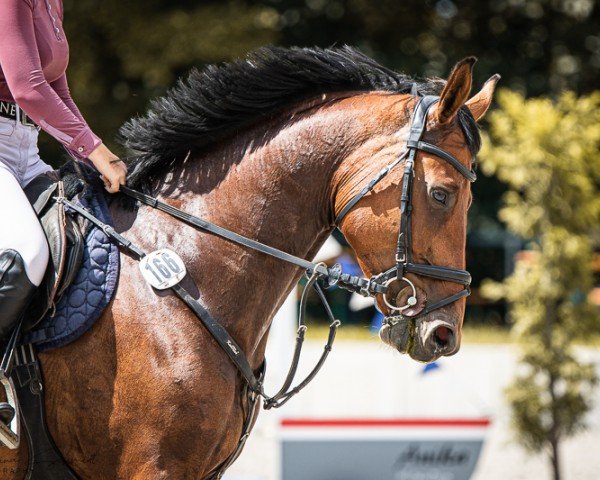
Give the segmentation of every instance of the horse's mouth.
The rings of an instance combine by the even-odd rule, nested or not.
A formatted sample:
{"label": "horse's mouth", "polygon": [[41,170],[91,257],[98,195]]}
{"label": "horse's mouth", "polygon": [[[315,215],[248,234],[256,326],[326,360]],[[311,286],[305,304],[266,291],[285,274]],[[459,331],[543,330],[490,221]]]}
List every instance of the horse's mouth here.
{"label": "horse's mouth", "polygon": [[384,323],[379,332],[379,336],[383,342],[393,347],[403,354],[409,353],[415,336],[414,327],[414,320],[404,317],[385,317]]}
{"label": "horse's mouth", "polygon": [[445,316],[440,317],[434,313],[417,319],[403,316],[386,317],[384,324],[380,330],[379,334],[382,341],[404,354],[408,354],[412,359],[422,362],[432,362],[443,356],[449,356],[455,354],[460,346],[455,327]]}

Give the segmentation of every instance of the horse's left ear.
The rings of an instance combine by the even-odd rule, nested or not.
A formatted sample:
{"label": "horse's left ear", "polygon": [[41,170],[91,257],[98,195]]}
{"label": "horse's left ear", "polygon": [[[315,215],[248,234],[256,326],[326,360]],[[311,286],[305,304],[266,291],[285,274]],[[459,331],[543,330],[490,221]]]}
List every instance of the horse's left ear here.
{"label": "horse's left ear", "polygon": [[478,121],[484,116],[492,102],[494,91],[497,83],[501,78],[499,74],[495,74],[487,80],[481,90],[466,102],[466,106],[468,107],[476,121]]}
{"label": "horse's left ear", "polygon": [[444,124],[451,122],[456,115],[460,107],[464,105],[468,98],[471,90],[472,80],[472,68],[477,59],[474,57],[467,57],[456,64],[453,69],[441,94],[440,98],[436,111],[436,116],[439,123]]}

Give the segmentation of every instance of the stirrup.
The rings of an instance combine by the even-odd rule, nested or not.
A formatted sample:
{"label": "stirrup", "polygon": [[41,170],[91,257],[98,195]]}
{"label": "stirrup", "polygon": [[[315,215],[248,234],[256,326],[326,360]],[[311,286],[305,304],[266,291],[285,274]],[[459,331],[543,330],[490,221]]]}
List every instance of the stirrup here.
{"label": "stirrup", "polygon": [[2,371],[0,381],[6,393],[7,401],[15,410],[15,414],[9,425],[0,421],[0,447],[2,444],[12,450],[19,447],[20,439],[20,413],[18,401],[12,379],[8,377]]}
{"label": "stirrup", "polygon": [[12,333],[2,358],[0,365],[0,382],[6,393],[6,402],[13,407],[15,413],[13,418],[8,425],[0,421],[0,447],[3,445],[13,450],[19,447],[20,441],[20,410],[15,388],[11,375],[14,356],[14,352],[21,330],[22,322],[21,320]]}

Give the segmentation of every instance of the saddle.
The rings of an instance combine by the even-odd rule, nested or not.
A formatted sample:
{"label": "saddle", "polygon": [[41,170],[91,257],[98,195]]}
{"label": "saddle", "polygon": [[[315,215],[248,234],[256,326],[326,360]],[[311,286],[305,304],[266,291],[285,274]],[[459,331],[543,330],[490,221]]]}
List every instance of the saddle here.
{"label": "saddle", "polygon": [[37,214],[47,238],[50,252],[50,260],[42,283],[38,289],[24,317],[26,322],[23,326],[23,332],[31,330],[43,319],[46,313],[54,309],[59,298],[73,282],[82,264],[84,247],[84,242],[89,224],[85,219],[77,221],[65,212],[65,206],[59,199],[66,198],[64,181],[54,172],[36,177],[26,188],[25,193]]}

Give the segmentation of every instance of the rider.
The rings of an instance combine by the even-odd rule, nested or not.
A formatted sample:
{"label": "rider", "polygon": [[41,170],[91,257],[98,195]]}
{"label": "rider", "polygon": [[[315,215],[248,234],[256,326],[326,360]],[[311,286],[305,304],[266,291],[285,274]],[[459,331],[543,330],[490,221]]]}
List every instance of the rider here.
{"label": "rider", "polygon": [[[50,166],[40,159],[37,146],[38,134],[40,128],[62,143],[69,153],[78,160],[89,160],[100,173],[108,191],[116,193],[125,182],[127,172],[125,164],[114,155],[91,130],[70,96],[65,73],[68,64],[69,50],[62,25],[63,9],[62,0],[1,0],[0,5],[0,30],[2,37],[0,44],[0,350],[2,355],[7,338],[15,327],[36,288],[40,285],[45,273],[49,257],[47,242],[38,220],[23,191],[24,187],[35,177],[51,170]],[[0,401],[0,419],[8,421],[14,414],[11,406]]]}

